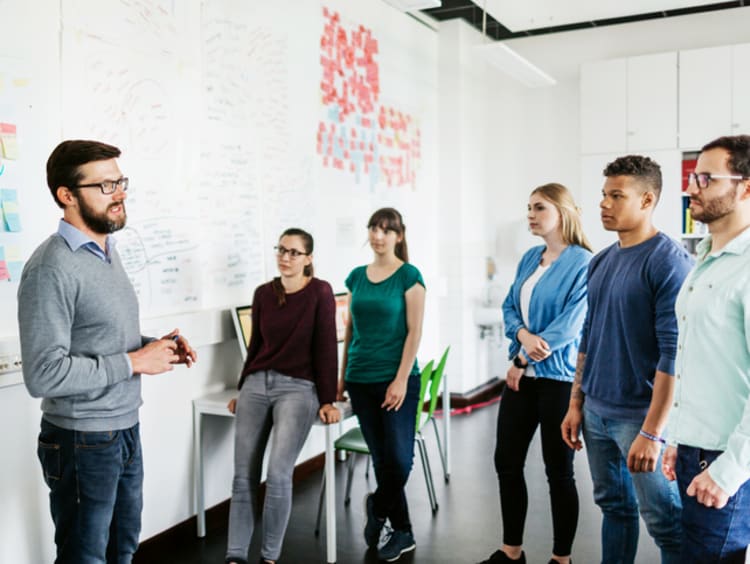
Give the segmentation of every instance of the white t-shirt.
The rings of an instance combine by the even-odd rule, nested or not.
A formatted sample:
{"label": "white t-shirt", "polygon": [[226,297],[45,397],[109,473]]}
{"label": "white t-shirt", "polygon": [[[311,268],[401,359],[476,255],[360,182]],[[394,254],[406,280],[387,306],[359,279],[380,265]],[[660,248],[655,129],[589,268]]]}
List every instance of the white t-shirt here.
{"label": "white t-shirt", "polygon": [[[546,272],[549,267],[549,265],[544,266],[540,264],[534,272],[527,279],[523,284],[520,291],[520,303],[522,320],[527,328],[529,325],[529,309],[531,297],[535,286],[542,275]],[[535,376],[536,374],[533,365],[529,364],[526,368],[524,374],[527,376]]]}

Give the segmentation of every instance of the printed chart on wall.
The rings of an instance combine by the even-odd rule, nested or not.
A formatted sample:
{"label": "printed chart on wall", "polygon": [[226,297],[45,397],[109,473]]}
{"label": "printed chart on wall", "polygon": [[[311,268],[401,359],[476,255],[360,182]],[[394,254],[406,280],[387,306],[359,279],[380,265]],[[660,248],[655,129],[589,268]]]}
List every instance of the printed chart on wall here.
{"label": "printed chart on wall", "polygon": [[[130,178],[127,206],[128,222],[127,227],[115,235],[124,266],[136,288],[144,317],[199,309],[202,305],[199,225],[200,216],[195,196],[194,174],[196,129],[194,85],[198,72],[172,51],[177,51],[188,30],[187,17],[173,2],[112,2],[115,7],[110,13],[91,0],[71,0],[63,5],[64,30],[62,54],[63,90],[63,133],[65,138],[92,138],[118,146],[123,152],[120,164],[124,175]],[[123,33],[89,34],[82,30],[118,30],[124,20],[127,29]]]}
{"label": "printed chart on wall", "polygon": [[12,332],[15,325],[15,307],[5,307],[14,302],[24,262],[31,250],[30,243],[39,243],[26,232],[29,217],[23,216],[21,204],[29,194],[30,184],[39,176],[33,172],[33,163],[30,157],[32,122],[31,90],[33,82],[28,66],[19,60],[0,57],[0,309],[11,314],[0,325],[4,332]]}

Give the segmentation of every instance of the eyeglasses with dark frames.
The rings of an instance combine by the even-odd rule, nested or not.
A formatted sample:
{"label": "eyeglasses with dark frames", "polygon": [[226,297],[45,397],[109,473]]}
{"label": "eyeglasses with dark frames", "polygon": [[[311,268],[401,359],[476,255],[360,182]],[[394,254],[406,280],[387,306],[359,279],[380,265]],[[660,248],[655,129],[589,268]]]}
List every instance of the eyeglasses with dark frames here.
{"label": "eyeglasses with dark frames", "polygon": [[701,190],[708,188],[711,181],[717,179],[744,180],[748,178],[740,175],[716,175],[709,173],[699,173],[691,172],[688,176],[688,182],[689,184],[694,182]]}
{"label": "eyeglasses with dark frames", "polygon": [[281,258],[285,255],[288,254],[291,259],[295,259],[301,256],[306,256],[310,253],[302,252],[296,249],[288,249],[282,246],[275,246],[274,249],[278,257]]}
{"label": "eyeglasses with dark frames", "polygon": [[116,192],[118,188],[124,192],[128,190],[129,184],[129,180],[126,176],[117,180],[107,180],[97,183],[83,184],[75,185],[74,188],[99,188],[104,195],[108,195]]}

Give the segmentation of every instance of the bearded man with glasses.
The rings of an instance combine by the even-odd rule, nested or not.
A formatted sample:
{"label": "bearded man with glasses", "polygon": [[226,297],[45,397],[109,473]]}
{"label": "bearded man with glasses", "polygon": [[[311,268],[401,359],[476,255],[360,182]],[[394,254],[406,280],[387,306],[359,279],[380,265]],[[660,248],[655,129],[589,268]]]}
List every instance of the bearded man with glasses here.
{"label": "bearded man with glasses", "polygon": [[717,138],[703,147],[694,172],[689,177],[688,193],[692,217],[708,225],[709,235],[697,246],[697,261],[684,283],[676,301],[678,324],[678,349],[675,366],[674,404],[669,419],[669,446],[663,457],[662,472],[670,480],[677,480],[682,501],[683,536],[681,562],[745,563],[747,547],[750,543],[750,135]]}
{"label": "bearded man with glasses", "polygon": [[141,400],[141,374],[155,374],[172,370],[175,364],[192,365],[197,355],[176,329],[158,340],[140,335],[137,297],[118,255],[112,233],[125,227],[128,181],[118,167],[119,148],[95,141],[70,140],[57,145],[47,161],[47,184],[56,203],[64,211],[56,232],[41,244],[26,263],[18,289],[18,312],[24,382],[32,397],[42,397],[42,418],[37,451],[45,480],[50,490],[50,510],[55,526],[56,560],[57,564],[129,563],[138,545],[141,524],[143,469],[138,417]]}

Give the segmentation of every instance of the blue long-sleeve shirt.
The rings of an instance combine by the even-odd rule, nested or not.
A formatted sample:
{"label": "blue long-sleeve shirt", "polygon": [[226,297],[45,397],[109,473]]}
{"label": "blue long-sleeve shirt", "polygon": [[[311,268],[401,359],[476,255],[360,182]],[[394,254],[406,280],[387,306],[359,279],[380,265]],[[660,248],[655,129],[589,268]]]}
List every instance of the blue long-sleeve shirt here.
{"label": "blue long-sleeve shirt", "polygon": [[693,261],[684,249],[662,232],[636,246],[621,248],[617,242],[597,254],[590,263],[588,277],[588,309],[580,349],[586,356],[582,385],[587,406],[600,416],[623,421],[642,422],[650,406],[653,383],[656,370],[673,375],[677,341],[677,324],[674,309],[676,297]]}
{"label": "blue long-sleeve shirt", "polygon": [[529,326],[524,323],[521,312],[520,294],[523,284],[538,269],[545,245],[532,248],[524,254],[518,266],[516,276],[503,305],[505,332],[510,341],[509,354],[511,358],[518,354],[522,347],[517,338],[518,331],[523,328],[545,340],[552,351],[551,355],[541,362],[533,362],[524,351],[524,355],[533,364],[536,376],[563,381],[573,381],[578,347],[586,310],[587,270],[592,254],[584,248],[573,245],[567,247],[539,279],[533,289],[529,306]]}

